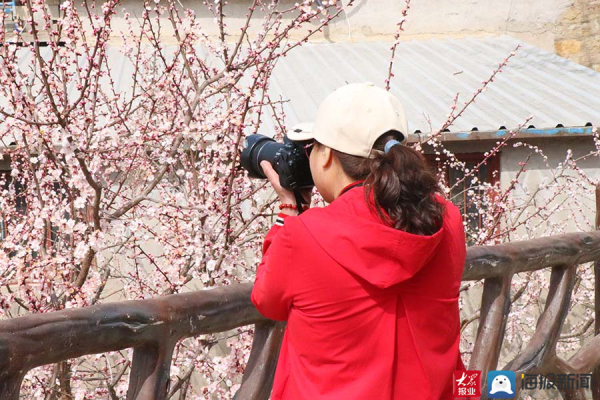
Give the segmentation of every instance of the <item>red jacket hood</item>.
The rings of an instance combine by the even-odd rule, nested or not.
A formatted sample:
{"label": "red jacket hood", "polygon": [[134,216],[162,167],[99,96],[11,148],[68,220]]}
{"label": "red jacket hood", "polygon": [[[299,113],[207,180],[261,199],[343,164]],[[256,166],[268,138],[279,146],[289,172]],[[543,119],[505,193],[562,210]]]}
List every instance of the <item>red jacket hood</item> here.
{"label": "red jacket hood", "polygon": [[[351,189],[333,201],[326,210],[322,208],[310,209],[300,215],[300,219],[311,234],[327,254],[343,267],[376,287],[385,288],[395,285],[414,276],[434,255],[444,235],[444,226],[435,234],[427,236],[411,234],[385,225],[376,213],[370,210],[365,200],[363,186]],[[437,196],[438,201],[444,204],[447,202],[441,196]],[[443,218],[446,222],[447,212]]]}

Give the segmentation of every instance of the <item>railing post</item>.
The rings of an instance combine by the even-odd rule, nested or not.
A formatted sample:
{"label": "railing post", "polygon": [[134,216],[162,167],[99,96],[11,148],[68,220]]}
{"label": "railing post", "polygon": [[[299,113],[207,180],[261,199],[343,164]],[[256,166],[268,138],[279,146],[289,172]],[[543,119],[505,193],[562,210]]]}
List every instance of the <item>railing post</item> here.
{"label": "railing post", "polygon": [[[600,334],[600,261],[594,261],[594,268],[595,290],[595,334],[596,336]],[[600,400],[600,366],[598,366],[593,370],[592,381],[592,396],[593,400]],[[596,214],[595,229],[600,230],[600,184],[597,184],[595,192],[596,208]]]}
{"label": "railing post", "polygon": [[21,383],[25,375],[21,374],[19,375],[2,375],[0,378],[0,399],[5,400],[18,400],[19,398]]}
{"label": "railing post", "polygon": [[127,400],[166,400],[167,396],[170,376],[170,369],[174,347],[175,343],[168,339],[163,342],[158,343],[135,348],[134,351],[127,395]]}
{"label": "railing post", "polygon": [[487,373],[497,367],[499,357],[503,341],[507,319],[510,308],[510,296],[511,282],[513,275],[510,271],[507,275],[500,277],[488,278],[484,280],[484,287],[482,297],[481,315],[474,348],[468,368],[471,370],[482,370],[482,377],[481,386],[485,387]]}
{"label": "railing post", "polygon": [[242,383],[240,388],[235,395],[234,400],[267,400],[270,396],[279,354],[286,326],[284,322],[269,321],[256,324],[252,349],[244,374]]}
{"label": "railing post", "polygon": [[[516,372],[517,378],[515,391],[515,397],[519,396],[520,376],[525,373],[540,374],[552,373],[559,374],[567,374],[573,371],[557,370],[561,365],[568,369],[572,367],[561,361],[556,361],[556,345],[568,311],[577,271],[577,264],[553,266],[544,310],[538,319],[534,333],[524,350],[502,369]],[[583,389],[579,388],[572,390],[565,388],[559,389],[564,399],[580,398],[575,396],[580,394]],[[487,399],[487,396],[481,396],[482,400]]]}

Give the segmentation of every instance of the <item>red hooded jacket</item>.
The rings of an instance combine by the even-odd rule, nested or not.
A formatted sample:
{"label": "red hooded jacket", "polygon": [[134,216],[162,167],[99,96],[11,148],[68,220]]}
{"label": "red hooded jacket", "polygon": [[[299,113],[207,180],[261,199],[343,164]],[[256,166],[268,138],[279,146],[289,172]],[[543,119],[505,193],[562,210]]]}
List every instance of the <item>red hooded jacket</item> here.
{"label": "red hooded jacket", "polygon": [[327,207],[310,209],[296,218],[282,215],[265,237],[262,260],[258,268],[251,299],[259,311],[267,318],[288,321],[279,358],[271,399],[305,399],[452,400],[453,371],[465,369],[459,354],[460,324],[458,302],[459,290],[466,254],[465,237],[461,214],[455,205],[438,196],[446,208],[443,227],[431,236],[414,235],[384,225],[376,214],[370,211],[364,197],[364,187],[354,187],[341,195]]}

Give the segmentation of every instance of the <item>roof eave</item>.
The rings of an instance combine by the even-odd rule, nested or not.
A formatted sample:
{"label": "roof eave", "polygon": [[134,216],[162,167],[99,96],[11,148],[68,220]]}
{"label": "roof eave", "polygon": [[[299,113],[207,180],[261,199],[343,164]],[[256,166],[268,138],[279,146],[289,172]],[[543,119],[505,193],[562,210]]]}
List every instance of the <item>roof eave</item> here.
{"label": "roof eave", "polygon": [[[531,128],[519,130],[514,134],[513,139],[544,138],[567,137],[579,137],[592,136],[597,128],[590,126],[582,127],[561,127],[541,129]],[[476,140],[478,141],[485,140],[499,140],[503,139],[515,131],[507,130],[497,130],[493,131],[478,131],[456,132],[446,132],[441,134],[440,142],[456,142]],[[427,140],[428,135],[420,134],[408,134],[407,143],[414,143]]]}

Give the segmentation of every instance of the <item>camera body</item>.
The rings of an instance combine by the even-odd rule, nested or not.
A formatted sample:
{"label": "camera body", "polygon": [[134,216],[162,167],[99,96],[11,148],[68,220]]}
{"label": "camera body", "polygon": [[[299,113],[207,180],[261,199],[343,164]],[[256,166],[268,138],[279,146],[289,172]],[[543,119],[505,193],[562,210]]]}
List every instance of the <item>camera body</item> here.
{"label": "camera body", "polygon": [[243,168],[247,170],[250,178],[267,179],[260,165],[263,160],[269,161],[279,176],[281,187],[291,190],[296,190],[314,187],[314,184],[310,170],[309,160],[306,155],[303,146],[311,141],[292,141],[286,135],[282,144],[267,136],[256,134],[251,134],[244,141],[244,148],[241,154],[241,164]]}

